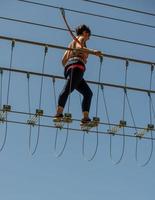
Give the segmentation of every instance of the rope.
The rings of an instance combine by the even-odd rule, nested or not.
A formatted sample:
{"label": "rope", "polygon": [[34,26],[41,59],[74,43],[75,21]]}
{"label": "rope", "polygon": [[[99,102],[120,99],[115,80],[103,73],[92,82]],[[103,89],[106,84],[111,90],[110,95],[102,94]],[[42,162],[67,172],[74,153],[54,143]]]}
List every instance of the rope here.
{"label": "rope", "polygon": [[[99,138],[98,133],[99,135],[98,130],[98,125],[96,128],[96,144],[94,152],[91,156],[90,158],[86,158],[85,153],[85,140],[86,132],[84,131],[82,143],[82,154],[84,158],[88,161],[91,161],[95,158],[98,148],[99,141],[98,136]],[[98,109],[99,93],[99,87],[100,85],[97,86],[97,90],[96,105],[96,118],[98,115]],[[103,57],[101,55],[100,60],[99,75],[98,81],[100,84],[101,77],[102,65],[103,61]]]}
{"label": "rope", "polygon": [[[64,143],[62,149],[57,153],[56,154],[57,148],[58,135],[59,131],[58,132],[59,128],[56,128],[55,138],[54,143],[54,147],[55,157],[61,157],[65,150],[67,144],[69,132],[69,128],[67,125],[66,131],[66,135]],[[55,108],[56,110],[57,104],[56,96],[55,83],[55,78],[53,78],[53,92],[54,96]],[[62,127],[63,129],[65,128],[63,127]]]}
{"label": "rope", "polygon": [[111,124],[109,115],[107,103],[105,95],[104,88],[103,84],[101,84],[101,88],[103,100],[106,113],[106,117],[108,122],[109,130],[111,130]]}
{"label": "rope", "polygon": [[[11,47],[11,52],[10,61],[9,70],[10,68],[8,81],[7,96],[7,106],[9,103],[9,96],[10,90],[11,76],[12,61],[13,59],[13,52],[15,44],[15,40],[12,40]],[[8,114],[6,110],[5,116],[6,114],[6,118],[5,129],[4,138],[2,144],[0,148],[0,153],[2,151],[5,145],[7,137],[8,124],[7,120],[8,122]],[[2,87],[2,84],[1,85]]]}
{"label": "rope", "polygon": [[[39,110],[41,109],[42,99],[43,84],[44,75],[43,77],[45,66],[46,56],[48,51],[48,47],[46,46],[45,46],[44,53],[43,62],[42,69],[42,73],[40,86],[40,90],[39,105]],[[38,130],[37,135],[36,143],[34,147],[34,149],[31,154],[34,155],[37,149],[39,143],[40,133],[40,126],[38,126]],[[29,143],[30,141],[29,146],[31,149],[31,131],[30,132],[29,137]],[[38,119],[38,124],[40,124],[40,116],[36,116]],[[31,130],[31,127],[30,125],[30,129]]]}
{"label": "rope", "polygon": [[[31,114],[31,107],[30,92],[30,73],[27,73],[27,90],[28,96],[27,94],[28,100],[28,104],[29,116],[29,120],[30,120],[32,115]],[[31,138],[32,130],[32,126],[30,123],[29,128],[29,153],[31,150]]]}
{"label": "rope", "polygon": [[[11,75],[11,71],[9,71],[8,85],[7,94],[7,106],[9,102],[9,95],[10,89]],[[12,66],[13,52],[13,50],[15,45],[15,41],[13,40],[12,39],[11,52],[10,65],[9,69],[10,68],[11,70]]]}
{"label": "rope", "polygon": [[[153,140],[152,140],[153,138],[152,129],[149,130],[149,126],[147,132],[149,132],[150,130],[151,138],[151,147],[150,152],[148,158],[145,162],[140,165],[141,167],[145,167],[150,161],[153,153]],[[148,92],[149,101],[149,105],[150,121],[150,125],[152,125],[152,100],[150,92]],[[155,66],[151,65],[151,70],[150,79],[149,86],[149,90],[151,90],[152,86],[152,79],[154,67]],[[137,163],[138,161],[138,137],[136,140],[136,153],[135,151],[136,158]]]}
{"label": "rope", "polygon": [[[114,161],[112,154],[112,134],[110,134],[110,157],[113,162],[115,165],[119,164],[122,160],[124,155],[125,149],[125,129],[124,124],[122,128],[123,130],[123,137],[122,150],[120,158],[116,161]],[[125,116],[126,104],[126,90],[124,90],[123,103],[122,119],[124,123]],[[128,60],[126,60],[125,73],[124,88],[126,88],[127,84],[128,66],[129,65]]]}
{"label": "rope", "polygon": [[[4,70],[0,69],[0,109],[2,109],[2,102],[3,88],[3,71]],[[1,113],[1,112],[0,111],[0,113]]]}

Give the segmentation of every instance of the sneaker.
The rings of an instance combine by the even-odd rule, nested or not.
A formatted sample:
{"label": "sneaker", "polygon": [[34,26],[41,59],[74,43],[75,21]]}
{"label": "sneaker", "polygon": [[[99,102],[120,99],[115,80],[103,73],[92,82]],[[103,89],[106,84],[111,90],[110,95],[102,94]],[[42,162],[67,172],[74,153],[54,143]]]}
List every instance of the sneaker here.
{"label": "sneaker", "polygon": [[82,118],[81,121],[82,124],[85,124],[91,122],[91,119],[89,118]]}
{"label": "sneaker", "polygon": [[63,114],[61,113],[56,114],[53,118],[53,121],[56,122],[60,122],[63,117]]}

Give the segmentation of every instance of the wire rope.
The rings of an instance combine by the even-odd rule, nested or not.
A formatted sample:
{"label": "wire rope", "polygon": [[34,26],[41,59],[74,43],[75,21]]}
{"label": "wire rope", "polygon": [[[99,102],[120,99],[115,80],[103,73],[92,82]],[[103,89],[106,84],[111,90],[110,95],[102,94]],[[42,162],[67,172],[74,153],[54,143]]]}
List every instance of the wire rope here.
{"label": "wire rope", "polygon": [[3,71],[4,70],[0,69],[0,109],[2,109],[2,103],[3,89]]}
{"label": "wire rope", "polygon": [[[31,110],[31,104],[30,89],[30,74],[28,71],[26,75],[27,79],[27,94],[28,100],[27,98],[28,104],[29,118],[30,121],[31,119],[31,115],[32,117]],[[32,129],[32,125],[30,122],[29,127],[29,141],[28,139],[29,143],[29,152],[31,152],[31,139]]]}
{"label": "wire rope", "polygon": [[[86,132],[85,130],[83,134],[82,147],[82,154],[84,158],[88,161],[92,161],[95,157],[98,149],[99,141],[98,126],[97,124],[96,131],[96,142],[95,149],[92,155],[88,158],[86,158],[85,151],[85,140]],[[96,119],[98,115],[98,111],[99,95],[99,89],[100,85],[97,85],[97,89],[96,104]],[[103,58],[104,57],[100,56],[100,64],[99,69],[98,80],[99,84],[101,80],[101,74],[102,68]]]}
{"label": "wire rope", "polygon": [[[11,80],[11,72],[13,57],[14,48],[15,44],[15,40],[12,40],[11,45],[11,49],[10,62],[9,69],[10,69],[9,73],[8,82],[7,93],[7,97],[6,102],[8,107],[9,101],[10,88]],[[5,129],[4,138],[1,146],[0,147],[0,152],[2,151],[6,143],[7,138],[8,126],[8,121],[7,123],[8,117],[8,111],[4,111],[5,113],[6,122],[5,123]]]}
{"label": "wire rope", "polygon": [[[46,57],[48,50],[48,46],[45,46],[44,51],[43,61],[42,68],[42,73],[40,85],[40,89],[39,104],[39,112],[40,112],[42,101],[43,84],[43,82],[44,76],[43,76],[45,68]],[[39,143],[40,133],[40,126],[38,126],[37,137],[36,139],[36,143],[33,150],[32,150],[31,154],[33,155],[35,154]],[[32,125],[30,125],[30,129],[29,140],[29,147],[31,150],[31,145],[32,141],[31,143],[32,131]],[[35,116],[38,121],[38,125],[40,124],[40,115],[36,113],[36,116]]]}
{"label": "wire rope", "polygon": [[[122,151],[120,156],[118,160],[115,161],[113,158],[112,151],[112,136],[114,135],[110,134],[110,157],[112,161],[114,164],[115,165],[119,164],[122,160],[124,155],[125,149],[125,131],[126,121],[124,121],[125,117],[126,105],[126,90],[124,90],[123,100],[123,104],[122,119],[122,123],[124,124],[121,124],[121,120],[119,125],[118,128],[119,126],[118,132],[120,128],[121,129],[122,129],[123,136],[122,139]],[[126,60],[125,71],[125,76],[124,85],[126,88],[127,83],[128,67],[128,60]]]}
{"label": "wire rope", "polygon": [[[153,153],[153,135],[152,131],[153,132],[152,128],[152,125],[154,130],[154,125],[152,123],[152,103],[151,105],[152,100],[151,95],[148,91],[149,103],[149,110],[150,120],[150,124],[148,124],[147,130],[146,128],[147,133],[150,132],[151,138],[151,143],[150,152],[148,158],[144,163],[140,164],[141,167],[145,167],[150,161]],[[152,86],[152,79],[154,67],[155,66],[151,65],[150,81],[149,82],[149,90],[151,90]],[[142,141],[143,136],[141,137],[137,137],[136,142],[136,150],[135,155],[137,163],[138,161],[138,139],[141,139]],[[149,127],[150,125],[151,127]],[[145,132],[144,133],[145,135]]]}

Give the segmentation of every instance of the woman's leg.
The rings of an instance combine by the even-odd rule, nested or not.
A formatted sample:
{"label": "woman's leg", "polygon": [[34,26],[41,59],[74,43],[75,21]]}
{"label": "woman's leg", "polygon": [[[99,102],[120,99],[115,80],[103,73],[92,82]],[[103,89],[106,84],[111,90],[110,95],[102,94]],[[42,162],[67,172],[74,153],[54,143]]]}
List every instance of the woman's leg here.
{"label": "woman's leg", "polygon": [[69,79],[67,80],[65,85],[61,93],[60,93],[58,101],[57,114],[61,114],[62,113],[67,101],[68,97],[77,86],[81,80],[83,76],[83,72],[79,69],[77,68],[75,68],[71,70],[69,74]]}
{"label": "woman's leg", "polygon": [[89,119],[89,113],[91,102],[91,101],[93,94],[90,88],[84,79],[82,79],[76,88],[83,96],[82,106],[82,110],[84,119]]}

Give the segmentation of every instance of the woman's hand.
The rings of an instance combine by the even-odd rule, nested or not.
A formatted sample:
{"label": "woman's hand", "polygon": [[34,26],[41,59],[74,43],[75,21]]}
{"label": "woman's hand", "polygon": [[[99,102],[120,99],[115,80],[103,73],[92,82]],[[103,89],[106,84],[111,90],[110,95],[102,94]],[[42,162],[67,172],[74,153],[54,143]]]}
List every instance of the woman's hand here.
{"label": "woman's hand", "polygon": [[94,55],[95,55],[100,57],[104,55],[103,54],[101,51],[95,50],[93,51]]}

